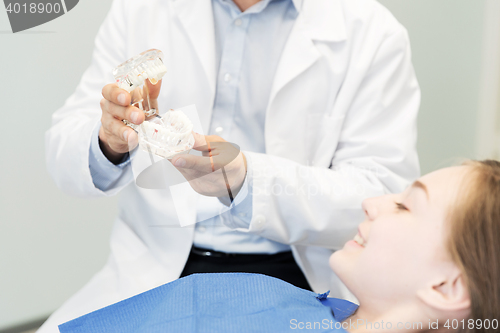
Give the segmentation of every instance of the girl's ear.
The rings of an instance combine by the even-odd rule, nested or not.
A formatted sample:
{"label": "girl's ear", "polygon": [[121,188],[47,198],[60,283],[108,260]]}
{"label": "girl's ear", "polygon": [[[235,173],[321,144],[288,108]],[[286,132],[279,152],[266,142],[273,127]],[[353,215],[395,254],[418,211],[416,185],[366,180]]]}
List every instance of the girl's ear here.
{"label": "girl's ear", "polygon": [[448,312],[449,311],[468,311],[470,308],[470,298],[466,284],[462,273],[457,268],[453,273],[448,276],[438,280],[434,283],[423,289],[417,290],[417,297],[430,307],[435,309]]}

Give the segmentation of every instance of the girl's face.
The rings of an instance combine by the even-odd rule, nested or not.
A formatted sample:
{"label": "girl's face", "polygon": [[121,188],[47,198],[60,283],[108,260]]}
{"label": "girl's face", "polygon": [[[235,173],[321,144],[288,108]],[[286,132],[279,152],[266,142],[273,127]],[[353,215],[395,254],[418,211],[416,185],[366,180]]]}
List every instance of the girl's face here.
{"label": "girl's face", "polygon": [[362,205],[367,219],[359,226],[358,233],[354,239],[347,242],[341,250],[335,252],[330,258],[330,266],[362,304],[371,303],[381,311],[387,306],[415,301],[418,290],[437,284],[455,267],[448,255],[445,243],[447,232],[447,224],[448,214],[457,202],[461,181],[470,170],[467,165],[439,170],[422,177],[401,194],[393,194],[365,200]]}

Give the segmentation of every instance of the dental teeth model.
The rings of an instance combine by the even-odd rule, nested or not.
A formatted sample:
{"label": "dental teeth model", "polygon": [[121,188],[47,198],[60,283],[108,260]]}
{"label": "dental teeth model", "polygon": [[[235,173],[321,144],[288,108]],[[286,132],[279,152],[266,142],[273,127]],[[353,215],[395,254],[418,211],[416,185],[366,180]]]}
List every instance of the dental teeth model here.
{"label": "dental teeth model", "polygon": [[167,71],[162,59],[164,54],[159,50],[151,49],[131,58],[114,69],[113,74],[119,87],[131,93],[131,104],[144,111],[147,120],[140,125],[136,125],[126,120],[122,121],[137,132],[139,137],[139,145],[143,150],[157,155],[164,158],[170,158],[177,154],[189,151],[194,146],[194,138],[192,134],[193,125],[187,116],[180,110],[170,110],[160,117],[157,110],[157,101],[160,86],[155,85],[160,81]]}
{"label": "dental teeth model", "polygon": [[[147,117],[151,117],[157,113],[155,105],[151,105],[150,94],[150,89],[155,91],[154,87],[162,77],[166,74],[167,69],[163,63],[163,53],[159,50],[151,49],[133,57],[116,67],[113,71],[113,75],[119,87],[127,91],[131,94],[131,104],[136,106],[145,112]],[[146,83],[147,78],[151,84],[151,86]],[[155,93],[159,93],[159,89]]]}
{"label": "dental teeth model", "polygon": [[138,126],[139,140],[140,147],[145,151],[150,152],[164,158],[169,158],[180,153],[189,151],[194,146],[194,137],[192,134],[193,125],[187,116],[180,110],[170,110],[161,117],[154,118],[150,121],[146,121]]}
{"label": "dental teeth model", "polygon": [[113,71],[113,75],[121,88],[130,92],[144,83],[145,79],[150,79],[151,84],[155,84],[166,74],[167,70],[163,62],[163,54],[160,50],[150,49],[139,54],[129,59],[115,68]]}

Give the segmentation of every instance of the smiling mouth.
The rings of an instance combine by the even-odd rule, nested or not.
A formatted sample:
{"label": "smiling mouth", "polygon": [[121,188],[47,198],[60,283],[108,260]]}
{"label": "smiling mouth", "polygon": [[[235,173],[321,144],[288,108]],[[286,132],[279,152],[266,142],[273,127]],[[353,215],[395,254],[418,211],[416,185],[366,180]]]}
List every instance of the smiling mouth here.
{"label": "smiling mouth", "polygon": [[360,233],[356,234],[353,240],[358,244],[363,247],[365,247],[365,242],[363,238],[358,234]]}

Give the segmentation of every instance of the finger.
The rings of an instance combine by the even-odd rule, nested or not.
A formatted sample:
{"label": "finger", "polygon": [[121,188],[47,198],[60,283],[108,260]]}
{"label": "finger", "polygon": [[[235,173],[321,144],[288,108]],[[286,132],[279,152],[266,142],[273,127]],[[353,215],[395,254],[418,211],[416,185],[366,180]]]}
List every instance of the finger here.
{"label": "finger", "polygon": [[[224,147],[215,146],[217,145],[217,143],[209,142],[207,146],[204,147],[206,149],[202,151],[202,156],[210,157],[211,156],[217,156],[223,153],[224,153]],[[203,147],[199,147],[200,149],[200,151]]]}
{"label": "finger", "polygon": [[131,128],[125,125],[122,121],[115,118],[109,114],[103,114],[101,119],[101,123],[103,127],[107,134],[115,137],[115,138],[123,143],[126,143],[130,136],[131,132],[135,132]]}
{"label": "finger", "polygon": [[145,83],[147,87],[149,95],[149,99],[152,100],[156,100],[158,97],[160,92],[162,81],[163,80],[159,80],[156,84],[152,84],[149,80],[146,80]]}
{"label": "finger", "polygon": [[197,133],[193,131],[192,133],[195,140],[195,142],[193,146],[193,149],[201,151],[208,151],[207,142],[204,135]]}
{"label": "finger", "polygon": [[217,135],[207,135],[206,138],[207,141],[212,142],[227,142],[226,140],[221,137]]}
{"label": "finger", "polygon": [[212,142],[208,141],[206,146],[201,146],[195,149],[202,152],[202,156],[214,157],[219,155],[223,155],[234,158],[240,151],[239,147],[232,143],[226,141],[222,142]]}
{"label": "finger", "polygon": [[207,157],[191,155],[180,155],[182,156],[177,156],[173,158],[171,162],[174,166],[178,168],[189,169],[197,171],[207,174],[212,172],[212,165],[211,158]]}
{"label": "finger", "polygon": [[[161,84],[161,80],[154,86],[148,79],[143,86],[143,94],[144,98],[142,100],[142,109],[145,111],[150,111],[154,110],[155,114],[159,114],[157,97],[159,96],[159,91]],[[148,120],[155,116],[154,115],[149,118],[147,118]]]}
{"label": "finger", "polygon": [[126,91],[118,87],[117,83],[113,83],[107,85],[103,87],[102,92],[103,97],[107,100],[111,102],[119,105],[126,106],[130,105],[131,99],[130,94]]}
{"label": "finger", "polygon": [[145,119],[145,115],[141,110],[136,107],[131,105],[126,107],[115,104],[105,99],[101,99],[101,108],[105,114],[107,113],[116,118],[120,120],[125,119],[133,123],[138,125],[142,123]]}
{"label": "finger", "polygon": [[233,150],[234,148],[233,144],[229,142],[225,141],[221,142],[208,141],[207,144],[209,149],[207,150],[209,151],[211,156],[213,156],[221,154],[227,151]]}
{"label": "finger", "polygon": [[194,144],[193,149],[200,151],[209,151],[209,145],[211,149],[213,145],[212,145],[208,143],[217,142],[226,142],[226,140],[225,140],[219,136],[215,135],[209,135],[205,136],[201,134],[197,133],[193,131],[193,135],[195,139],[195,143]]}

